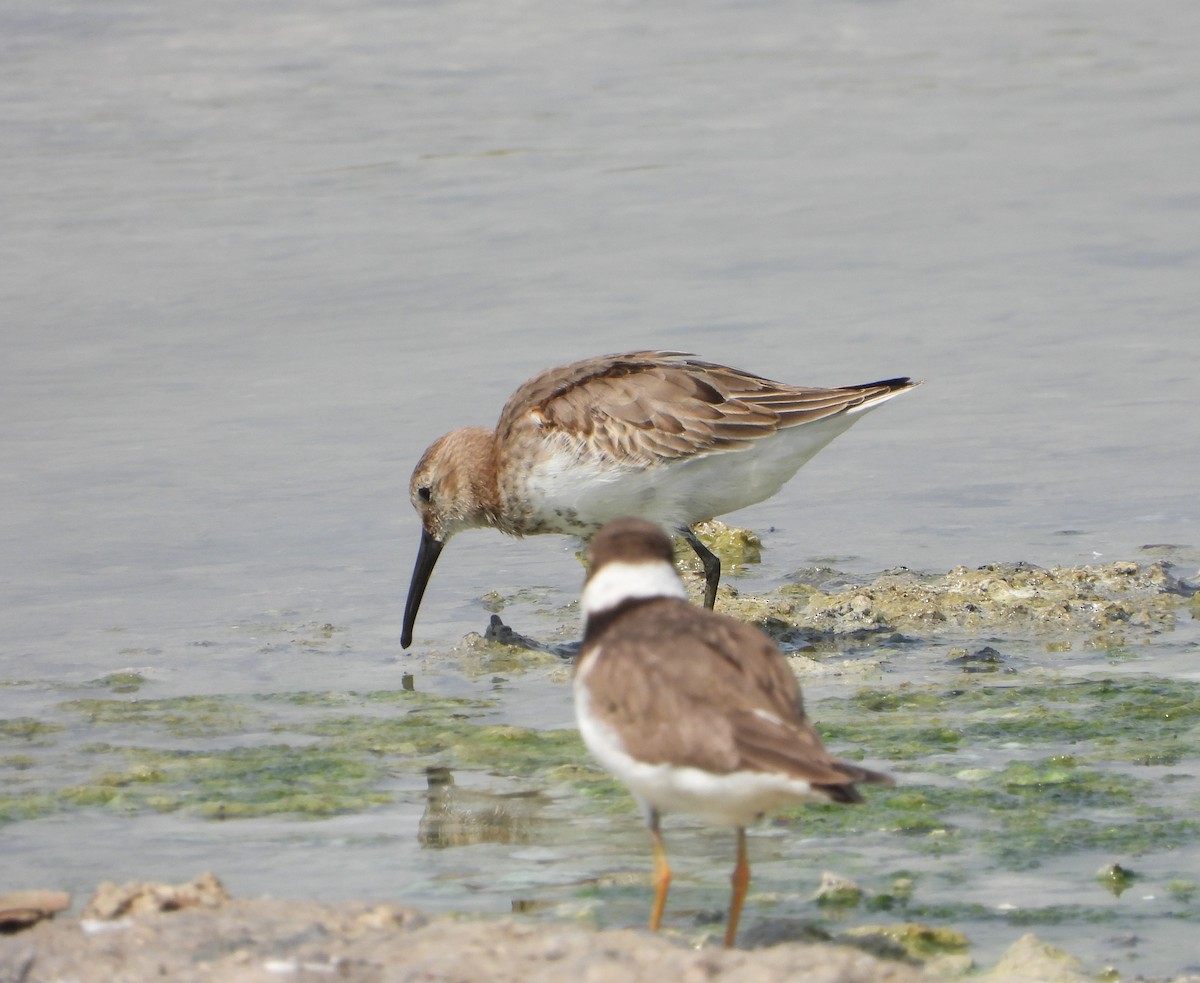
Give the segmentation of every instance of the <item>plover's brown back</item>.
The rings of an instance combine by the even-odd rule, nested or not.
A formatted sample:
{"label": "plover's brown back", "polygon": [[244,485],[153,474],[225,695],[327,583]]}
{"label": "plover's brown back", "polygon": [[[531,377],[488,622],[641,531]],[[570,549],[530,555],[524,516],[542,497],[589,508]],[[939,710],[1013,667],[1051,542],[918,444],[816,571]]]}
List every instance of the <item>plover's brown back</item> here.
{"label": "plover's brown back", "polygon": [[804,713],[799,687],[782,653],[760,630],[741,622],[688,604],[672,561],[671,540],[661,529],[640,519],[624,519],[604,527],[593,540],[590,568],[582,599],[586,633],[574,675],[577,718],[583,739],[596,758],[631,790],[641,806],[654,843],[659,882],[651,927],[660,920],[670,873],[658,829],[659,814],[680,811],[738,830],[738,871],[725,942],[732,944],[750,870],[744,854],[744,827],[766,814],[804,801],[861,802],[855,783],[892,783],[889,776],[830,755]]}

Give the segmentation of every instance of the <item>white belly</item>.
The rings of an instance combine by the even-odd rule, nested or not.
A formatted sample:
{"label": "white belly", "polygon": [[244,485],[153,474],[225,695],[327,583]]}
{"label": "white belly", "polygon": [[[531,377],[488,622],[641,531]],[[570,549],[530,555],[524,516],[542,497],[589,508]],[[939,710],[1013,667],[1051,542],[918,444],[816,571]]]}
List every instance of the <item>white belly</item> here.
{"label": "white belly", "polygon": [[623,468],[610,462],[553,450],[525,474],[522,491],[536,521],[544,530],[586,535],[612,519],[635,515],[671,528],[686,526],[747,507],[771,497],[815,454],[858,419],[855,415],[844,414],[819,422],[783,430],[757,440],[744,449],[720,451],[688,458],[670,460],[643,468]]}
{"label": "white belly", "polygon": [[618,735],[590,714],[586,687],[577,679],[575,690],[577,720],[581,735],[590,752],[603,766],[628,787],[644,808],[648,805],[663,814],[679,812],[696,816],[714,825],[746,827],[761,817],[791,805],[811,801],[828,802],[830,797],[802,780],[778,773],[744,771],[725,774],[716,774],[692,767],[638,761],[624,751]]}

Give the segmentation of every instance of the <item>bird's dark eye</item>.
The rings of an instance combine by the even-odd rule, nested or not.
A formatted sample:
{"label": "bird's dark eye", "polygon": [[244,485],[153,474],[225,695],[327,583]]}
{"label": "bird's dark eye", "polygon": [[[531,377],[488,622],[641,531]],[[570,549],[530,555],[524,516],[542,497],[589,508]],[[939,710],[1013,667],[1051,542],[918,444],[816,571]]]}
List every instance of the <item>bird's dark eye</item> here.
{"label": "bird's dark eye", "polygon": [[417,489],[418,498],[425,502],[429,502],[431,498],[431,490],[429,486],[422,486]]}

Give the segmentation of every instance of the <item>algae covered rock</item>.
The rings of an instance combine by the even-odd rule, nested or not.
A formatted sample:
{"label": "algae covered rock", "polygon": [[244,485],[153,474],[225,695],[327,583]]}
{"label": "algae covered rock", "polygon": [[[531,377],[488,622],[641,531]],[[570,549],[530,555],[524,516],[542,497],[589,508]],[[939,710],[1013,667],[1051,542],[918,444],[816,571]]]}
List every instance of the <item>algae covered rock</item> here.
{"label": "algae covered rock", "polygon": [[[762,543],[760,537],[751,530],[726,524],[718,520],[709,520],[694,526],[694,532],[708,548],[721,559],[723,570],[727,571],[749,564],[756,564],[761,562]],[[688,549],[684,550],[694,558],[694,552]]]}
{"label": "algae covered rock", "polygon": [[825,871],[822,875],[821,882],[814,897],[819,905],[832,907],[845,908],[856,907],[862,901],[864,892],[860,886],[853,881],[829,871]]}
{"label": "algae covered rock", "polygon": [[1136,872],[1115,862],[1103,866],[1096,872],[1096,879],[1105,889],[1115,897],[1118,897],[1132,886],[1137,877]]}
{"label": "algae covered rock", "polygon": [[965,955],[969,948],[969,941],[962,932],[948,927],[937,927],[911,922],[893,924],[857,926],[846,931],[844,935],[851,938],[882,937],[899,946],[909,958],[924,961],[947,955]]}
{"label": "algae covered rock", "polygon": [[943,576],[926,576],[907,570],[886,574],[869,584],[850,587],[833,593],[813,592],[801,614],[802,622],[827,631],[891,628],[901,630],[952,628],[974,630],[1011,626],[1048,630],[1058,629],[1104,631],[1139,627],[1152,630],[1172,625],[1183,600],[1193,592],[1189,586],[1170,575],[1167,563],[1141,564],[1126,561],[1103,565],[1044,569],[1027,563],[985,565],[977,568],[956,567]]}
{"label": "algae covered rock", "polygon": [[1006,983],[1019,980],[1023,983],[1083,983],[1092,979],[1084,971],[1080,960],[1058,948],[1042,941],[1032,934],[1025,934],[1013,943],[990,972],[981,979],[990,983]]}

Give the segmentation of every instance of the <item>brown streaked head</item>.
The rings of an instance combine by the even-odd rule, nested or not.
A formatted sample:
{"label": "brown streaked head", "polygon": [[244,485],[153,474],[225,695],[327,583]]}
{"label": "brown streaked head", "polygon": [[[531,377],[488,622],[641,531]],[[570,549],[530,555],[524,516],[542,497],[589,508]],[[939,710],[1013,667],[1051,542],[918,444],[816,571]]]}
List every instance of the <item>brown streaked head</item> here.
{"label": "brown streaked head", "polygon": [[407,597],[401,640],[402,648],[410,647],[418,609],[434,567],[446,542],[457,532],[466,529],[494,524],[498,508],[495,442],[495,432],[479,427],[468,427],[450,432],[437,440],[425,451],[413,472],[409,485],[410,499],[422,525],[421,539]]}

